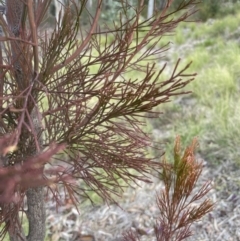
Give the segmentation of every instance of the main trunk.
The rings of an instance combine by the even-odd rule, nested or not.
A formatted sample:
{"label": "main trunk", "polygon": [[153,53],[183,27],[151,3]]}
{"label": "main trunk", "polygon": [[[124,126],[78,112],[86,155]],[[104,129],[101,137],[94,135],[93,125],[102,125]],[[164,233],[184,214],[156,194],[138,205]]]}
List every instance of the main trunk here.
{"label": "main trunk", "polygon": [[37,188],[32,188],[28,190],[26,194],[27,198],[27,204],[28,208],[27,215],[29,223],[29,232],[27,237],[27,241],[43,241],[45,236],[45,220],[46,218],[44,200],[44,190],[41,186]]}
{"label": "main trunk", "polygon": [[25,235],[21,225],[20,218],[18,218],[18,220],[9,232],[10,241],[44,241],[45,235],[45,223],[46,215],[44,201],[44,189],[43,187],[40,187],[36,188],[32,188],[28,190],[27,190],[26,194],[27,198],[27,208],[28,206],[27,215],[29,227],[28,234],[27,236]]}
{"label": "main trunk", "polygon": [[[23,42],[18,40],[24,37],[24,25],[26,10],[26,5],[27,1],[17,0],[6,0],[6,11],[7,23],[12,35],[16,39],[11,41],[11,57],[15,74],[15,80],[17,87],[19,93],[26,93],[26,91],[32,83],[33,79],[33,75],[32,62],[24,54],[30,52],[32,46]],[[27,217],[29,224],[29,229],[27,237],[23,232],[20,220],[13,223],[10,217],[8,222],[11,223],[11,227],[9,231],[10,241],[43,241],[45,236],[45,218],[44,195],[44,187],[30,188],[26,191],[27,203]],[[31,99],[32,103],[27,103],[27,112],[30,113],[31,119],[30,121],[27,114],[23,112],[21,114],[16,122],[18,122],[21,116],[24,115],[25,121],[29,126],[34,125],[34,133],[23,125],[21,128],[21,133],[16,157],[16,161],[20,164],[27,160],[30,157],[37,155],[42,149],[41,122],[41,118],[39,114],[38,107]],[[23,108],[24,98],[16,101],[16,108],[20,109]],[[38,145],[36,142],[36,133],[38,137]],[[41,168],[43,174],[43,167],[38,167]],[[36,148],[40,146],[40,150]],[[30,183],[33,180],[29,180]]]}

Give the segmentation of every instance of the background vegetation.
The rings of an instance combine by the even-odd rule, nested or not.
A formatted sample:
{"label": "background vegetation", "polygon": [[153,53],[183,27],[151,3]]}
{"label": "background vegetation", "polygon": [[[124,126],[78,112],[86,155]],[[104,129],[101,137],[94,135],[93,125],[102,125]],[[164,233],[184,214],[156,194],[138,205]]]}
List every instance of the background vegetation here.
{"label": "background vegetation", "polygon": [[235,3],[225,8],[227,14],[222,15],[223,10],[219,5],[215,19],[209,19],[205,22],[193,23],[182,23],[176,30],[175,35],[167,37],[163,40],[166,42],[170,41],[171,53],[165,57],[169,64],[178,58],[183,58],[184,62],[194,61],[190,69],[198,74],[195,80],[185,89],[193,91],[190,95],[177,98],[172,102],[160,108],[164,114],[158,120],[151,121],[149,125],[154,134],[155,138],[160,137],[166,138],[162,145],[169,149],[176,133],[182,136],[184,144],[188,143],[194,136],[198,136],[200,143],[200,153],[203,158],[210,161],[214,165],[228,159],[235,159],[239,164],[240,126],[240,99],[239,101],[240,79],[240,31],[239,27],[240,13],[240,7],[239,3]]}

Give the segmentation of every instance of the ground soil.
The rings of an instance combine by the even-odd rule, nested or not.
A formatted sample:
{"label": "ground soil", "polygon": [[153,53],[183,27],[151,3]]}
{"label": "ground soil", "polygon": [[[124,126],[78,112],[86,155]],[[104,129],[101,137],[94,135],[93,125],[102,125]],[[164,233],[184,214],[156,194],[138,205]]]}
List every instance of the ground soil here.
{"label": "ground soil", "polygon": [[[87,207],[79,214],[74,206],[71,205],[60,207],[57,213],[54,208],[49,207],[48,212],[48,227],[50,240],[89,241],[113,241],[122,240],[121,235],[124,231],[131,230],[137,233],[140,241],[152,241],[156,240],[153,228],[160,214],[156,202],[156,194],[163,186],[160,180],[155,177],[152,184],[138,183],[139,185],[129,189],[123,194],[123,198],[120,202],[118,206],[114,204],[110,205],[91,206]],[[205,216],[202,220],[192,226],[193,235],[186,240],[191,241],[235,241],[240,240],[240,197],[239,193],[240,185],[240,170],[232,160],[226,160],[217,165],[211,165],[208,160],[204,160],[204,166],[202,174],[198,183],[198,187],[202,185],[207,181],[211,180],[213,184],[212,190],[208,196],[215,203],[213,211]]]}

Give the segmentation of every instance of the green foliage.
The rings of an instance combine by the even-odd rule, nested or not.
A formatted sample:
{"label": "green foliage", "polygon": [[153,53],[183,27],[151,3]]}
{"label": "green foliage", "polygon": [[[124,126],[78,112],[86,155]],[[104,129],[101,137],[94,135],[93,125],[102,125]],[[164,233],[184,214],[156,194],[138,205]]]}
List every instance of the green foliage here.
{"label": "green foliage", "polygon": [[[203,23],[186,25],[182,23],[176,31],[180,33],[185,29],[186,35],[183,35],[183,39],[184,45],[178,45],[176,37],[172,37],[172,48],[176,48],[172,55],[176,58],[180,56],[185,58],[187,62],[194,61],[190,68],[192,72],[198,72],[196,80],[190,84],[186,90],[191,90],[192,94],[186,97],[176,98],[174,102],[160,109],[165,114],[157,121],[152,121],[153,129],[160,128],[162,136],[166,136],[165,143],[172,143],[174,135],[177,133],[182,136],[182,141],[185,146],[195,136],[199,137],[201,147],[199,151],[203,157],[214,163],[226,159],[233,159],[239,162],[239,148],[240,142],[239,138],[240,132],[240,103],[239,98],[240,80],[239,82],[240,73],[239,69],[240,63],[240,50],[238,41],[239,35],[238,24],[240,15],[238,11],[235,16],[229,15],[221,19],[213,20],[211,24]],[[170,149],[170,144],[165,146]],[[188,49],[187,53],[184,49]]]}
{"label": "green foliage", "polygon": [[206,21],[211,18],[217,19],[215,18],[221,18],[226,16],[230,14],[236,14],[239,9],[240,5],[239,6],[240,2],[237,0],[231,0],[227,1],[221,0],[202,0],[198,7],[199,10],[197,14],[196,15],[197,18],[203,21]]}
{"label": "green foliage", "polygon": [[201,20],[205,21],[209,18],[213,18],[216,17],[219,12],[221,8],[222,1],[216,0],[210,0],[212,1],[206,0],[202,0],[200,5],[199,6],[199,10],[198,14]]}
{"label": "green foliage", "polygon": [[[101,13],[102,20],[106,22],[111,23],[115,21],[119,21],[119,16],[121,15],[128,18],[129,19],[133,18],[135,14],[134,6],[138,5],[137,4],[136,1],[132,0],[131,0],[126,3],[123,4],[121,1],[113,1],[107,2],[104,4],[104,8],[102,12]],[[125,6],[125,10],[124,15],[122,10],[122,8],[123,10],[123,5]]]}
{"label": "green foliage", "polygon": [[[200,0],[199,3],[196,8],[198,10],[197,14],[194,15],[194,19],[205,21],[212,18],[219,18],[224,17],[228,14],[235,14],[239,8],[240,1],[236,0],[227,0],[229,1],[221,0]],[[173,9],[177,9],[182,3],[187,2],[187,0],[177,0],[173,1],[172,6]]]}

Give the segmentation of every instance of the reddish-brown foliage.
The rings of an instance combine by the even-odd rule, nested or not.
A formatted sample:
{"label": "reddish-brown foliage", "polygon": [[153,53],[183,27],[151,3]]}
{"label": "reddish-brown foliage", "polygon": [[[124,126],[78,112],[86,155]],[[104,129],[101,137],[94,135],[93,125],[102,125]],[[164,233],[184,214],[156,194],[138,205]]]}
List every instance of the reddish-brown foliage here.
{"label": "reddish-brown foliage", "polygon": [[[99,23],[102,4],[101,0],[97,0],[97,7],[94,15],[89,14],[89,28],[80,26],[81,15],[85,9],[86,0],[82,1],[80,8],[73,0],[69,6],[65,6],[61,13],[62,18],[50,34],[46,31],[42,31],[40,26],[51,0],[26,1],[6,0],[7,20],[0,16],[0,21],[4,34],[1,38],[2,44],[0,51],[0,114],[0,139],[2,163],[0,171],[1,183],[0,187],[3,218],[7,227],[12,227],[10,223],[17,223],[18,210],[22,209],[26,191],[41,186],[49,187],[57,201],[59,186],[63,186],[67,196],[76,202],[79,196],[87,195],[86,190],[91,189],[107,201],[112,200],[112,193],[116,193],[121,187],[120,179],[128,183],[137,179],[147,181],[146,175],[153,169],[161,168],[162,164],[145,156],[146,150],[152,143],[143,130],[143,118],[148,112],[153,116],[157,116],[153,108],[170,100],[172,96],[184,94],[183,88],[196,76],[187,72],[190,64],[181,67],[179,59],[165,79],[161,79],[167,64],[159,67],[159,63],[169,45],[159,47],[162,36],[172,33],[179,23],[186,20],[193,12],[190,8],[197,2],[193,0],[184,1],[175,12],[168,9],[172,1],[168,1],[166,8],[150,19],[144,20],[140,18],[144,1],[139,1],[138,6],[132,7],[126,1],[122,1],[123,15],[119,15],[118,22],[108,26],[101,27]],[[130,20],[126,12],[129,7],[134,8],[135,14]],[[130,79],[127,74],[132,71],[140,75]]]}

